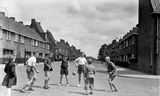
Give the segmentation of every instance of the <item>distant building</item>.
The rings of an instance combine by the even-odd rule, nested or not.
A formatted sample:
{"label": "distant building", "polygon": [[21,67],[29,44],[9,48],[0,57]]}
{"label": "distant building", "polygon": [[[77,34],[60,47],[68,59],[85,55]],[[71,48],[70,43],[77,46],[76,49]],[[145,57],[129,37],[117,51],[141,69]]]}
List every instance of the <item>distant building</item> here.
{"label": "distant building", "polygon": [[49,52],[49,47],[46,42],[34,29],[27,25],[24,25],[22,21],[18,22],[16,21],[14,17],[7,17],[4,12],[0,12],[0,46],[0,63],[4,63],[8,56],[15,54],[17,57],[16,62],[20,63],[25,62],[26,58],[29,58],[34,51],[38,51],[39,55],[39,57],[41,60],[43,59],[45,54]]}
{"label": "distant building", "polygon": [[[116,64],[121,66],[128,67],[135,69],[138,69],[138,64],[137,66],[138,60],[137,61],[138,57],[138,48],[137,50],[138,46],[137,48],[138,44],[138,27],[134,27],[132,31],[131,29],[130,32],[129,32],[121,39],[117,42],[115,40],[115,44],[113,41],[112,44],[113,48],[112,46],[109,51],[110,58],[111,56],[112,61],[116,62]],[[132,62],[133,61],[135,62]]]}
{"label": "distant building", "polygon": [[57,47],[58,55],[57,53],[58,58],[57,56],[58,60],[62,59],[63,56],[65,56],[69,57],[70,51],[70,45],[66,42],[64,41],[66,40],[60,39],[59,43],[58,41],[57,44],[56,43]]}
{"label": "distant building", "polygon": [[53,54],[49,52],[51,52],[50,49],[50,43],[47,37],[47,33],[45,32],[44,31],[39,21],[38,23],[34,18],[33,20],[32,18],[30,27],[34,29],[41,37],[41,39],[42,37],[45,42],[45,45],[44,46],[48,49],[44,51],[46,52],[46,54],[50,53],[51,56]]}
{"label": "distant building", "polygon": [[160,32],[160,0],[139,0],[139,25],[138,42],[138,70],[142,71],[143,72],[154,74],[160,74],[160,34],[159,36]]}

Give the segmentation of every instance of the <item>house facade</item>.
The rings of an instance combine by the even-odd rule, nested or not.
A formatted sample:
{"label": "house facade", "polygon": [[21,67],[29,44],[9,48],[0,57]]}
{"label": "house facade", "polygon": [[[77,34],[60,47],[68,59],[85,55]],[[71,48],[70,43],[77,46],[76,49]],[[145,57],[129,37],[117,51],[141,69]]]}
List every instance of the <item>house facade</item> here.
{"label": "house facade", "polygon": [[121,39],[117,42],[113,43],[112,47],[113,45],[113,47],[110,48],[109,54],[112,60],[113,61],[118,65],[126,67],[129,67],[133,69],[138,69],[138,64],[137,66],[138,60],[137,61],[138,57],[138,53],[137,55],[138,51],[137,47],[138,45],[138,27],[135,27],[131,30],[125,35],[124,35],[122,39]]}
{"label": "house facade", "polygon": [[139,25],[138,42],[138,70],[142,71],[143,72],[154,74],[160,74],[160,34],[160,1],[158,0],[139,0]]}
{"label": "house facade", "polygon": [[19,22],[15,20],[15,17],[7,17],[4,12],[0,12],[0,63],[5,63],[5,62],[8,57],[9,56],[15,54],[17,58],[16,61],[17,63],[21,63],[25,62],[26,59],[29,58],[34,51],[38,52],[38,58],[43,59],[45,54],[48,52],[49,52],[49,48],[45,41],[34,29],[27,25],[24,25],[22,21]]}

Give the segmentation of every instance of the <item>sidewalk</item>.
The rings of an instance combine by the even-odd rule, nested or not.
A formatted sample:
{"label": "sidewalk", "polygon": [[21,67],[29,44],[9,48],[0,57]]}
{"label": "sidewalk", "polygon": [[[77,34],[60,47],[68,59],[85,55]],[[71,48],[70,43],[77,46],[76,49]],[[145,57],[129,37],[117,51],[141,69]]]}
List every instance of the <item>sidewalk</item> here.
{"label": "sidewalk", "polygon": [[118,65],[118,76],[121,77],[131,78],[144,79],[156,79],[160,80],[160,76],[158,75],[152,75],[144,73],[134,70],[122,67],[119,67]]}

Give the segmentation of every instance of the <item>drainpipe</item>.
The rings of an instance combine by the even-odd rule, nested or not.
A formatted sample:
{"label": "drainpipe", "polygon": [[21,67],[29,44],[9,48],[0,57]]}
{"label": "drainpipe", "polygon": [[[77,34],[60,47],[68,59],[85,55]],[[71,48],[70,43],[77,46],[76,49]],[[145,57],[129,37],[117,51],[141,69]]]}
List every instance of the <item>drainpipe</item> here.
{"label": "drainpipe", "polygon": [[158,69],[157,70],[157,74],[160,74],[160,70],[159,57],[159,46],[158,48],[159,44],[158,42],[159,42],[158,38],[159,40],[159,23],[158,16],[160,16],[159,14],[157,17],[157,32],[156,45],[156,55],[157,53],[156,61]]}

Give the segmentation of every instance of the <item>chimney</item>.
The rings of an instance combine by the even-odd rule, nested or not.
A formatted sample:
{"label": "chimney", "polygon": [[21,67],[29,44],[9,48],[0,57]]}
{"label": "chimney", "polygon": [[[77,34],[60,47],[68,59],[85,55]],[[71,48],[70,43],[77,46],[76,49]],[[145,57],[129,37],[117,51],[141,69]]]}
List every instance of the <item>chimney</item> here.
{"label": "chimney", "polygon": [[1,15],[5,16],[5,12],[0,12],[0,16]]}
{"label": "chimney", "polygon": [[31,22],[36,22],[36,20],[35,19],[31,19]]}
{"label": "chimney", "polygon": [[19,21],[20,24],[23,24],[23,21]]}
{"label": "chimney", "polygon": [[15,21],[15,17],[8,17],[12,20]]}

